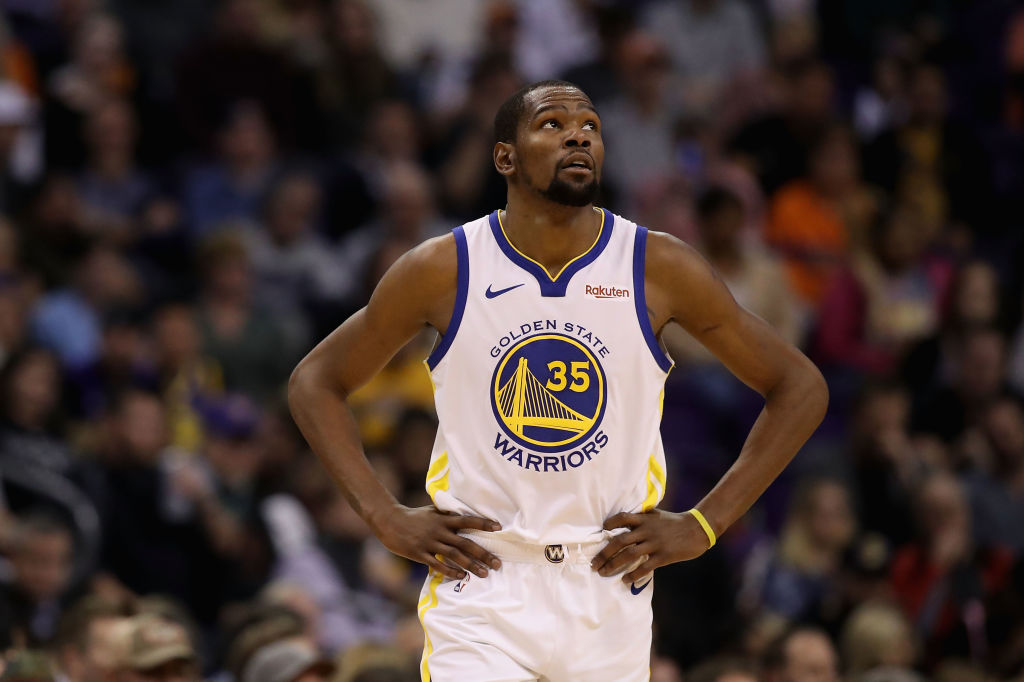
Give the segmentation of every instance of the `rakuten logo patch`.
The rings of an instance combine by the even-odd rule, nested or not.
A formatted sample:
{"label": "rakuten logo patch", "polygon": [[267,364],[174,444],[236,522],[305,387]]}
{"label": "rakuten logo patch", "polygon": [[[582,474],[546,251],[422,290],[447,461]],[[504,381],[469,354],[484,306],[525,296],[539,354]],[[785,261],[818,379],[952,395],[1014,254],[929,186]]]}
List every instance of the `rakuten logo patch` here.
{"label": "rakuten logo patch", "polygon": [[587,284],[585,287],[585,294],[598,299],[626,299],[630,298],[630,290],[628,289],[609,286],[596,286]]}

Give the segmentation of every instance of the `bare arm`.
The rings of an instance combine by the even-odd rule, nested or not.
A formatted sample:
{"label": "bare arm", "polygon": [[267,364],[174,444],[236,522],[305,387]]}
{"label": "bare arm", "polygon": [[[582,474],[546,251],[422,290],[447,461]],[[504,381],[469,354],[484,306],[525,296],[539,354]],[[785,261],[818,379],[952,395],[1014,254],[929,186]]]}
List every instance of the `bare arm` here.
{"label": "bare arm", "polygon": [[[824,417],[828,399],[827,387],[818,370],[800,351],[781,338],[769,325],[739,306],[710,266],[692,248],[667,235],[652,232],[648,237],[646,279],[647,302],[654,329],[659,330],[671,321],[679,324],[720,359],[733,374],[764,397],[766,404],[751,430],[736,461],[717,484],[697,506],[718,536],[745,513],[795,455]],[[646,514],[617,514],[607,521],[606,528],[629,527],[632,531],[614,538],[595,560],[595,568],[612,575],[647,554],[647,561],[624,578],[628,581],[638,579],[660,565],[692,558],[706,551],[709,539],[691,514],[676,515],[655,510]]]}
{"label": "bare arm", "polygon": [[442,514],[430,507],[411,509],[402,506],[379,481],[362,450],[355,421],[346,402],[348,396],[378,373],[394,355],[426,324],[445,331],[453,310],[456,291],[456,248],[453,236],[449,235],[426,242],[403,256],[384,276],[366,307],[353,315],[320,343],[297,365],[288,384],[289,405],[297,425],[350,503],[390,551],[427,565],[452,577],[462,577],[463,571],[441,562],[436,554],[479,575],[486,574],[486,566],[497,567],[497,559],[457,533],[459,529],[497,530],[497,524],[487,519]]}

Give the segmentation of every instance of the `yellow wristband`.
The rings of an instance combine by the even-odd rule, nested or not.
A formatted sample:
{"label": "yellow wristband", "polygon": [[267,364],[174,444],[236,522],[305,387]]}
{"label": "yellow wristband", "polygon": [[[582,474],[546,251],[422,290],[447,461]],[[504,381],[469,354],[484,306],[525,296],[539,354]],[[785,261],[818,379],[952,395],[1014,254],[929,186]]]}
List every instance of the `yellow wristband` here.
{"label": "yellow wristband", "polygon": [[687,512],[690,514],[697,520],[707,535],[709,542],[709,549],[713,547],[716,543],[716,535],[708,522],[701,512],[696,508],[692,508]]}

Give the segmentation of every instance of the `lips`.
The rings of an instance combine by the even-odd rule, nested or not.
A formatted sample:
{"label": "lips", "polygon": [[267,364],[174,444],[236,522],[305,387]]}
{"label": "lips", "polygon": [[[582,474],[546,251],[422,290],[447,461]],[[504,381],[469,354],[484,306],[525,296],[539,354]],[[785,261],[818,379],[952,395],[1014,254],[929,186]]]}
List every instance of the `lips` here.
{"label": "lips", "polygon": [[590,171],[594,171],[594,160],[590,155],[582,152],[576,152],[566,157],[561,166],[562,169],[582,169]]}

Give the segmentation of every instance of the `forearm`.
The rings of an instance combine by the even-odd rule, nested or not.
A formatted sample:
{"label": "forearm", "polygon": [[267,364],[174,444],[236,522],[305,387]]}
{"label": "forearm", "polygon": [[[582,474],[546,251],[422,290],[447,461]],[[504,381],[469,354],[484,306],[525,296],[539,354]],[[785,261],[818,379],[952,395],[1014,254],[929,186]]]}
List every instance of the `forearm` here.
{"label": "forearm", "polygon": [[767,394],[764,408],[754,424],[737,459],[718,483],[697,506],[704,515],[717,535],[721,534],[746,512],[792,459],[823,419],[828,399],[827,389],[820,373],[806,360],[798,370],[792,372]]}
{"label": "forearm", "polygon": [[380,481],[365,456],[358,434],[358,427],[342,392],[322,384],[301,371],[296,371],[289,384],[289,405],[295,421],[311,448],[323,463],[328,472],[352,507],[376,533],[381,519],[400,504]]}

